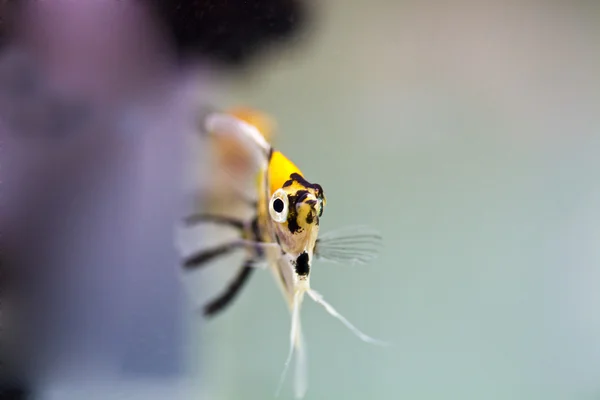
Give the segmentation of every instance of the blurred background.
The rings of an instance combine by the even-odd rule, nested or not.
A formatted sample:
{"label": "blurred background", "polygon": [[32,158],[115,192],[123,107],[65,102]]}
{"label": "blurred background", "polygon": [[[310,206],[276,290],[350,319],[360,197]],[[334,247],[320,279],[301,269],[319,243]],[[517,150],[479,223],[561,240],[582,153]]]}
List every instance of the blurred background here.
{"label": "blurred background", "polygon": [[[394,342],[394,347],[384,349],[362,343],[315,304],[307,302],[302,312],[310,368],[308,399],[600,399],[600,164],[600,3],[591,1],[561,2],[512,1],[494,2],[460,1],[442,2],[388,1],[351,2],[338,0],[312,4],[314,18],[301,43],[264,60],[253,72],[225,85],[219,105],[250,105],[266,111],[279,123],[274,143],[302,168],[308,179],[323,184],[329,202],[321,224],[323,232],[351,224],[367,224],[383,232],[385,247],[380,259],[363,268],[320,263],[313,268],[312,285],[354,323],[373,336]],[[210,355],[206,372],[216,399],[270,399],[287,350],[289,316],[269,273],[257,273],[233,306],[203,328]],[[292,394],[289,376],[281,398]]]}
{"label": "blurred background", "polygon": [[[306,301],[302,315],[309,359],[309,399],[451,399],[580,400],[600,398],[600,156],[600,3],[593,1],[497,1],[455,0],[448,2],[330,0],[310,3],[305,29],[276,51],[259,55],[251,67],[221,74],[219,67],[187,62],[183,79],[167,67],[150,76],[170,76],[160,81],[201,93],[202,102],[222,109],[240,105],[263,109],[277,122],[274,144],[299,165],[309,180],[322,184],[329,202],[320,227],[324,231],[363,223],[381,231],[385,246],[380,258],[366,267],[318,263],[312,269],[312,286],[359,328],[394,345],[385,349],[361,342],[314,303]],[[190,300],[183,301],[175,274],[176,256],[166,244],[169,224],[180,208],[164,189],[177,169],[183,140],[172,132],[193,131],[181,120],[188,111],[159,90],[150,96],[136,88],[108,104],[127,104],[123,126],[138,133],[155,126],[147,151],[171,161],[166,169],[142,151],[144,190],[136,192],[143,205],[134,202],[111,216],[116,220],[139,209],[131,218],[155,224],[103,240],[134,240],[139,257],[151,259],[160,248],[161,262],[129,264],[147,268],[142,280],[136,268],[126,269],[128,279],[115,290],[105,270],[95,299],[125,300],[133,287],[140,291],[120,318],[129,318],[126,345],[134,366],[128,368],[155,381],[144,398],[168,398],[172,389],[156,377],[178,375],[180,352],[190,366],[191,389],[176,398],[239,399],[272,399],[288,351],[289,313],[268,271],[258,271],[233,305],[219,317],[206,322],[179,303],[189,302],[193,308],[230,278],[237,264],[202,272],[204,277],[190,277],[186,290]],[[205,56],[234,61],[243,52],[218,35],[200,46]],[[178,46],[185,47],[190,27],[171,19]],[[137,53],[126,77],[136,76],[138,65],[153,64]],[[121,265],[116,246],[106,259],[114,271]],[[165,65],[174,64],[168,52],[153,49],[152,53]],[[279,398],[292,398],[290,373]],[[168,199],[170,208],[156,220],[152,218]],[[166,133],[180,140],[166,151]],[[159,366],[149,374],[135,363]],[[102,304],[107,322],[114,309]],[[95,252],[73,261],[83,265]],[[126,219],[110,229],[127,228]],[[127,186],[141,178],[133,173]],[[67,398],[84,398],[79,391]],[[124,149],[120,161],[130,160]]]}

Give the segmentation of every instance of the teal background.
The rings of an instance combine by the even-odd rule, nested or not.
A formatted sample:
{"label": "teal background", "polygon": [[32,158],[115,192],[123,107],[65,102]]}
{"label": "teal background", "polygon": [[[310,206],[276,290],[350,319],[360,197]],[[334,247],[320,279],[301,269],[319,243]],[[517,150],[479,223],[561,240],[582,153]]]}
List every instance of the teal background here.
{"label": "teal background", "polygon": [[[276,145],[302,168],[307,178],[323,185],[329,203],[322,220],[323,231],[354,224],[368,224],[384,234],[385,246],[380,258],[365,267],[318,263],[313,268],[311,284],[356,325],[371,335],[394,343],[389,349],[365,344],[309,300],[301,312],[309,355],[309,399],[462,399],[567,400],[600,398],[600,73],[600,3],[588,1],[429,2],[336,0],[316,3],[314,24],[300,41],[284,51],[271,54],[251,72],[234,80],[224,78],[217,99],[223,107],[242,104],[265,110],[279,122]],[[198,327],[203,340],[189,358],[203,368],[211,399],[272,399],[288,348],[289,314],[269,272],[258,271],[235,304],[224,315]],[[292,398],[291,373],[279,398]]]}

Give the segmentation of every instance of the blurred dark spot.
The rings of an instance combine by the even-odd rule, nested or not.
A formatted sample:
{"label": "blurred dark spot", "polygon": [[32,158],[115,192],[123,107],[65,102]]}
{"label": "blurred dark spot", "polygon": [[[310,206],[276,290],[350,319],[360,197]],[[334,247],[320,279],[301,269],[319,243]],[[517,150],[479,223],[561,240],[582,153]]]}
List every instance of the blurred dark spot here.
{"label": "blurred dark spot", "polygon": [[24,388],[17,385],[9,385],[11,384],[3,385],[0,382],[0,400],[26,400],[32,398],[28,392]]}
{"label": "blurred dark spot", "polygon": [[[200,57],[224,67],[242,67],[247,65],[250,61],[272,45],[288,41],[299,33],[308,20],[309,7],[306,0],[143,0],[137,0],[148,5],[157,17],[168,39],[173,45],[181,58]],[[24,0],[0,0],[0,48],[5,48],[14,29],[14,21]]]}
{"label": "blurred dark spot", "polygon": [[224,66],[235,67],[242,66],[270,45],[288,40],[300,31],[307,18],[307,5],[305,1],[297,0],[266,0],[258,1],[236,0],[145,0],[154,6],[157,14],[181,56],[200,56]]}
{"label": "blurred dark spot", "polygon": [[14,15],[16,11],[16,4],[22,2],[19,0],[0,0],[0,48],[2,48],[6,45],[9,40],[9,32],[13,29],[13,25]]}

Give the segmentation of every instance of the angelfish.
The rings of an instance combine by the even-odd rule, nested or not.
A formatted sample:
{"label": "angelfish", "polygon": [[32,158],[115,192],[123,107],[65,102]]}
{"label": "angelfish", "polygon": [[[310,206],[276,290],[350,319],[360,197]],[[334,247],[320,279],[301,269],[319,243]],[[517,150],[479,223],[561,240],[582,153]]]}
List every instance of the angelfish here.
{"label": "angelfish", "polygon": [[245,260],[234,278],[223,293],[204,306],[204,314],[208,317],[214,315],[229,305],[257,267],[267,266],[271,271],[283,295],[291,313],[290,348],[281,376],[277,392],[279,392],[292,358],[296,354],[295,395],[299,399],[305,395],[307,387],[307,373],[306,350],[301,330],[300,310],[305,294],[324,307],[327,312],[339,320],[361,339],[367,342],[378,344],[387,344],[363,333],[340,314],[317,292],[309,284],[314,259],[319,259],[347,263],[365,263],[376,256],[382,239],[377,232],[364,227],[349,228],[319,236],[320,223],[327,201],[321,185],[309,182],[297,166],[283,154],[271,146],[256,127],[230,114],[224,113],[213,113],[206,116],[204,133],[208,135],[220,135],[238,140],[252,151],[257,165],[256,194],[255,199],[247,202],[248,207],[254,208],[253,217],[245,221],[225,215],[195,214],[185,219],[188,225],[210,222],[232,227],[239,232],[239,238],[231,242],[192,254],[184,259],[185,269],[194,269],[208,264],[211,260],[241,248],[246,251]]}

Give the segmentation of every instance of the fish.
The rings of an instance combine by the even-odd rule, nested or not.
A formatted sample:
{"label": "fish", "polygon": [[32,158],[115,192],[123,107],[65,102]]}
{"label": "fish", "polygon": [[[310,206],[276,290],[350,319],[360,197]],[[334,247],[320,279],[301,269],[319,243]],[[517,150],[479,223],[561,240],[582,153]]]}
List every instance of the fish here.
{"label": "fish", "polygon": [[[269,269],[284,298],[291,315],[291,323],[289,348],[276,393],[278,395],[292,360],[295,356],[294,392],[296,398],[303,398],[307,390],[307,362],[306,347],[301,328],[300,310],[306,295],[313,300],[365,342],[385,346],[390,344],[374,338],[362,332],[337,311],[322,295],[311,287],[311,275],[315,259],[346,264],[352,263],[365,264],[376,258],[381,248],[382,238],[378,232],[366,226],[351,226],[320,235],[320,225],[327,203],[323,187],[319,184],[308,181],[300,169],[280,151],[273,147],[251,118],[242,119],[239,114],[214,112],[207,115],[203,132],[210,137],[218,137],[222,143],[233,143],[247,150],[245,164],[248,168],[255,165],[254,196],[242,199],[253,215],[246,220],[224,214],[206,213],[194,213],[185,219],[186,226],[207,223],[214,223],[229,227],[238,232],[238,236],[233,240],[211,248],[192,253],[183,259],[184,270],[193,270],[208,265],[215,259],[241,249],[245,252],[245,258],[237,273],[222,293],[203,306],[203,313],[207,318],[217,315],[230,305],[257,269]],[[235,167],[235,162],[227,165]]]}

